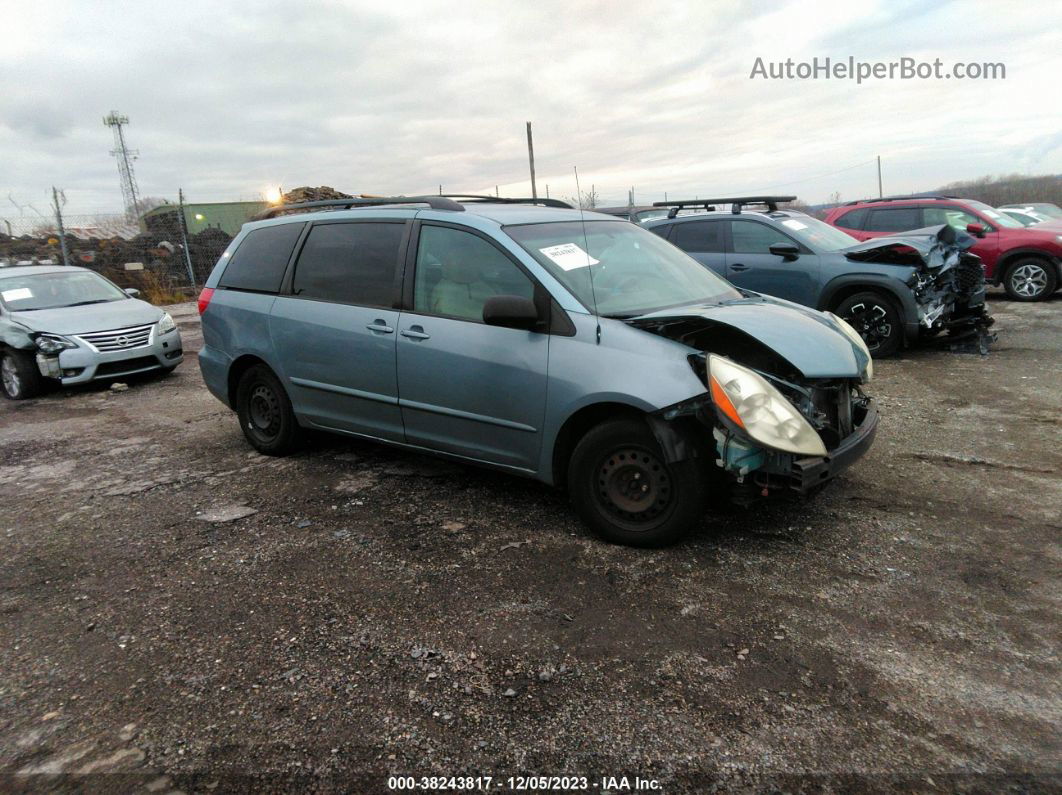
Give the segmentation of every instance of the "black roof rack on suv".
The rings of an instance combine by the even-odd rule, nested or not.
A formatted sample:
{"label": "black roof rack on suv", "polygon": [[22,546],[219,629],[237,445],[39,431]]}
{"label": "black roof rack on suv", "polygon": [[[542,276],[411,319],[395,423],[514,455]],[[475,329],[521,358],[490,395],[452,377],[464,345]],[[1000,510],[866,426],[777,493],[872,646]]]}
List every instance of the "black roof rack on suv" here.
{"label": "black roof rack on suv", "polygon": [[440,197],[473,202],[486,203],[519,204],[537,204],[548,207],[567,209],[575,209],[570,203],[557,199],[550,198],[512,197],[502,197],[486,195],[464,194],[440,194]]}
{"label": "black roof rack on suv", "polygon": [[268,208],[254,218],[257,220],[264,220],[272,218],[283,212],[325,209],[348,209],[352,207],[389,205],[396,204],[426,204],[433,209],[457,211],[465,211],[463,206],[449,198],[437,196],[413,196],[411,197],[360,197],[345,199],[323,200],[278,205]]}
{"label": "black roof rack on suv", "polygon": [[907,196],[894,196],[879,198],[862,199],[848,202],[844,206],[857,205],[863,203],[921,200],[953,200],[961,197],[950,195],[909,195]]}
{"label": "black roof rack on suv", "polygon": [[673,219],[681,208],[693,206],[702,207],[706,210],[714,210],[714,204],[730,204],[732,214],[740,214],[745,205],[766,205],[769,212],[777,211],[779,203],[790,202],[796,200],[796,196],[749,196],[742,197],[685,200],[654,202],[653,206],[671,208],[668,217]]}

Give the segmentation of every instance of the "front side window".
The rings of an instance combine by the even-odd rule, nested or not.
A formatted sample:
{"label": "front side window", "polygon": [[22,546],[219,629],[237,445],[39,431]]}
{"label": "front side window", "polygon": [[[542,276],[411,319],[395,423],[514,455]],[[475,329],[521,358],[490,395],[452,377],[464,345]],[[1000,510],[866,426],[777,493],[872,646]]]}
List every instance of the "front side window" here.
{"label": "front side window", "polygon": [[922,227],[920,208],[916,207],[901,208],[874,209],[870,211],[868,221],[865,229],[869,231],[898,232],[917,229]]}
{"label": "front side window", "polygon": [[28,311],[94,304],[125,299],[129,296],[112,283],[94,272],[82,271],[70,271],[20,275],[0,279],[0,302],[11,312]]}
{"label": "front side window", "polygon": [[946,224],[957,230],[965,231],[968,224],[975,223],[984,225],[981,219],[956,207],[935,207],[925,207],[923,213],[925,227]]}
{"label": "front side window", "polygon": [[591,311],[604,316],[630,317],[666,308],[701,303],[717,303],[741,298],[741,293],[709,269],[658,236],[637,225],[615,221],[562,221],[546,223],[508,226],[503,230]]}
{"label": "front side window", "polygon": [[534,299],[534,285],[530,278],[520,270],[514,262],[488,241],[471,233],[447,227],[424,225],[420,230],[414,286],[414,311],[421,314],[436,315],[471,321],[482,322],[483,307],[490,297],[505,295]]}
{"label": "front side window", "polygon": [[716,221],[699,221],[675,224],[671,238],[671,242],[684,251],[694,253],[711,253],[724,251],[723,234],[723,223]]}
{"label": "front side window", "polygon": [[219,286],[223,288],[272,293],[278,293],[290,256],[305,224],[290,222],[258,228],[248,233],[232,256],[219,281]]}
{"label": "front side window", "polygon": [[784,234],[765,224],[753,221],[731,221],[732,247],[734,253],[763,254],[769,254],[770,245],[779,244],[794,244],[793,240]]}
{"label": "front side window", "polygon": [[403,223],[371,223],[332,223],[315,225],[310,232],[299,256],[292,283],[292,291],[296,296],[341,303],[388,308],[394,305],[398,253],[404,230]]}

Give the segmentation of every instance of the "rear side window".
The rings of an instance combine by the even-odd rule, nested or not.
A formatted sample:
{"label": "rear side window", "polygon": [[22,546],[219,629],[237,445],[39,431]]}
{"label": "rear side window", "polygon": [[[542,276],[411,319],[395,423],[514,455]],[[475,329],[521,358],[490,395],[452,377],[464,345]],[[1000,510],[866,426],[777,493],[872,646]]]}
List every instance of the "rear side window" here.
{"label": "rear side window", "polygon": [[868,211],[866,208],[852,210],[843,214],[834,221],[834,225],[846,229],[861,230]]}
{"label": "rear side window", "polygon": [[289,223],[265,227],[251,231],[240,244],[223,273],[218,285],[223,288],[275,293],[279,291],[282,279],[291,254],[304,225],[303,223]]}
{"label": "rear side window", "polygon": [[683,251],[692,252],[724,252],[723,233],[723,224],[719,222],[706,222],[702,221],[675,224],[675,229],[671,236],[671,242]]}
{"label": "rear side window", "polygon": [[292,287],[293,293],[303,298],[311,298],[334,302],[387,308],[394,306],[397,259],[404,230],[403,223],[331,223],[315,225],[309,233],[296,265]]}
{"label": "rear side window", "polygon": [[865,231],[877,231],[896,232],[916,229],[922,226],[920,208],[916,207],[903,208],[871,209],[869,215],[869,219]]}

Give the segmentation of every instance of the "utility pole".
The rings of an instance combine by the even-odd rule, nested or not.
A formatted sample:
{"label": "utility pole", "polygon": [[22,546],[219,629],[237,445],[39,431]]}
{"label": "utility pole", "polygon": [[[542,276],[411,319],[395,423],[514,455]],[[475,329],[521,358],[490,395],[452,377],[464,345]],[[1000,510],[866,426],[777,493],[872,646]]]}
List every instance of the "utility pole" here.
{"label": "utility pole", "polygon": [[131,222],[137,222],[139,213],[139,193],[132,165],[132,161],[136,159],[139,153],[127,147],[122,127],[129,124],[129,118],[116,111],[112,112],[102,120],[105,126],[111,127],[114,132],[115,149],[111,151],[112,156],[116,157],[120,176],[121,188],[127,216]]}
{"label": "utility pole", "polygon": [[535,175],[535,168],[533,144],[531,121],[526,122],[527,141],[529,158],[532,193],[532,198],[537,199],[537,191]]}
{"label": "utility pole", "polygon": [[550,196],[548,182],[545,186],[546,194],[546,198],[549,198]]}
{"label": "utility pole", "polygon": [[[70,266],[69,254],[65,237],[65,230],[62,215],[61,208],[65,201],[65,194],[61,194],[53,185],[53,207],[58,228],[62,259],[64,266]],[[62,204],[60,202],[60,195],[62,195]]]}
{"label": "utility pole", "polygon": [[183,189],[179,189],[178,200],[178,216],[179,220],[185,259],[191,285],[194,289],[196,286],[196,281],[190,255],[185,214],[184,208]]}
{"label": "utility pole", "polygon": [[881,161],[881,157],[879,154],[877,157],[877,171],[878,175],[879,195],[879,199],[883,197],[882,182]]}

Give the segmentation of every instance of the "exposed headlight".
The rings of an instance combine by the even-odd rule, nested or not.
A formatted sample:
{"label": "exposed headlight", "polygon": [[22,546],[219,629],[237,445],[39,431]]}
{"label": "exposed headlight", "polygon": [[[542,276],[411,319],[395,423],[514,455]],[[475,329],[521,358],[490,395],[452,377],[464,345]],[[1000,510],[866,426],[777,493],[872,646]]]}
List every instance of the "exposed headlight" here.
{"label": "exposed headlight", "polygon": [[841,330],[858,348],[864,352],[867,358],[867,364],[865,370],[864,382],[868,382],[872,380],[873,376],[873,360],[869,350],[865,342],[856,329],[850,324],[842,318],[831,312],[825,312],[829,316],[837,322]]}
{"label": "exposed headlight", "polygon": [[167,333],[174,330],[177,326],[169,313],[164,312],[161,318],[157,323],[157,327],[160,334]]}
{"label": "exposed headlight", "polygon": [[78,346],[72,341],[59,335],[41,333],[34,337],[35,344],[40,352],[48,355],[57,354],[62,350],[75,348]]}
{"label": "exposed headlight", "polygon": [[792,453],[811,456],[825,456],[827,451],[818,433],[781,393],[760,375],[725,358],[712,354],[709,358],[709,384],[712,400],[724,415],[756,441],[768,447]]}

